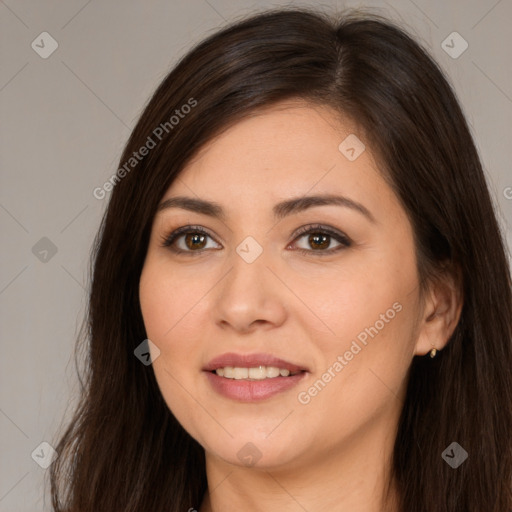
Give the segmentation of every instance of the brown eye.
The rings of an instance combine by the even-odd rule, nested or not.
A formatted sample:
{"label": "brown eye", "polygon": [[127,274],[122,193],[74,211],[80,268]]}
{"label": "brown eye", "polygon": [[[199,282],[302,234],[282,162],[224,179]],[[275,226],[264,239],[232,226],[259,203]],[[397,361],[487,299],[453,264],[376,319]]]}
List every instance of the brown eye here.
{"label": "brown eye", "polygon": [[167,247],[175,253],[200,254],[207,249],[216,247],[207,247],[208,239],[214,240],[204,229],[198,226],[185,226],[176,230],[162,240],[162,246]]}
{"label": "brown eye", "polygon": [[188,248],[193,250],[196,249],[200,249],[204,248],[206,237],[205,235],[197,233],[190,233],[185,235],[185,243]]}
{"label": "brown eye", "polygon": [[[309,255],[313,254],[320,256],[332,254],[351,245],[350,239],[342,233],[320,225],[302,227],[295,237],[292,247],[299,239],[306,239],[306,247],[298,247],[294,249],[304,254]],[[216,243],[212,236],[200,226],[183,226],[162,239],[162,246],[167,247],[176,254],[201,255],[208,249],[217,249],[222,247],[208,247],[208,239]],[[336,246],[330,247],[333,242],[337,242]]]}
{"label": "brown eye", "polygon": [[[334,230],[330,228],[319,225],[315,225],[313,226],[306,226],[300,230],[294,241],[294,245],[301,239],[306,239],[305,247],[297,247],[297,250],[304,254],[312,254],[320,256],[328,255],[348,247],[351,245],[350,239],[342,233]],[[332,242],[336,242],[338,246],[330,247]]]}
{"label": "brown eye", "polygon": [[308,238],[308,244],[315,249],[323,249],[327,248],[330,244],[330,235],[326,235],[318,233],[318,234],[314,233],[316,234],[310,234]]}

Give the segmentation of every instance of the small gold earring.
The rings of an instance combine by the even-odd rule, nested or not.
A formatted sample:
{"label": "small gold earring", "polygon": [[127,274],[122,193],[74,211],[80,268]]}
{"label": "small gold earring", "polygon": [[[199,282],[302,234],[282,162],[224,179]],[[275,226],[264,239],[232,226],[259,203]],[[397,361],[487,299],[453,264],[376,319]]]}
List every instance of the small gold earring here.
{"label": "small gold earring", "polygon": [[435,357],[437,352],[436,348],[433,348],[430,352],[430,357],[433,358]]}

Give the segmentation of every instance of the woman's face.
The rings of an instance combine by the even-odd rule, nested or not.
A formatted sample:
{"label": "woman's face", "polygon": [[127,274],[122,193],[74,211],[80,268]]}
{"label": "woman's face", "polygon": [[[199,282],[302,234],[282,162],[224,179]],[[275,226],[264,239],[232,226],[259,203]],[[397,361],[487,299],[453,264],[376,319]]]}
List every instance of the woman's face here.
{"label": "woman's face", "polygon": [[[150,242],[140,282],[141,309],[152,350],[154,372],[166,404],[185,429],[205,448],[207,455],[234,464],[271,468],[294,467],[346,451],[369,439],[389,439],[401,411],[408,371],[413,355],[428,350],[418,342],[421,311],[412,228],[398,200],[380,174],[368,145],[362,146],[354,126],[340,121],[331,109],[290,101],[241,121],[203,148],[166,192],[153,224]],[[192,225],[167,246],[163,243],[176,229]],[[321,202],[313,197],[338,197],[337,202]],[[188,200],[172,205],[167,200],[180,197]]]}

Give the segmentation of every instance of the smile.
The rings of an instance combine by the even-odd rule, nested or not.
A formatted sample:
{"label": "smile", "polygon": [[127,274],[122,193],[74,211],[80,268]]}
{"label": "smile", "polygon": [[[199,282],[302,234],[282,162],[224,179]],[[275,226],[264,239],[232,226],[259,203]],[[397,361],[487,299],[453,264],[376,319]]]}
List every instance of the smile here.
{"label": "smile", "polygon": [[209,385],[215,393],[225,398],[240,402],[254,402],[269,399],[294,387],[309,374],[309,369],[299,364],[290,362],[270,354],[261,353],[249,354],[226,353],[214,358],[202,368],[203,372],[207,379]]}
{"label": "smile", "polygon": [[218,376],[230,379],[240,380],[244,379],[255,380],[261,380],[275,378],[280,376],[285,377],[292,376],[300,372],[291,373],[289,369],[272,366],[267,366],[259,365],[261,366],[248,368],[246,367],[238,367],[226,366],[215,370],[215,372]]}
{"label": "smile", "polygon": [[[279,372],[278,376],[267,377],[259,378],[240,377],[240,375],[249,375],[249,370],[256,370],[262,372],[259,368],[232,368],[228,367],[228,375],[231,370],[234,376],[236,370],[238,377],[229,377],[218,375],[218,370],[225,371],[227,367],[213,371],[203,371],[209,384],[215,393],[225,398],[239,402],[257,402],[269,399],[287,391],[296,386],[308,375],[308,371],[299,371],[296,373],[285,376],[281,374],[279,368],[274,367],[263,367],[266,373],[270,369],[270,374]],[[286,373],[289,370],[282,370]]]}

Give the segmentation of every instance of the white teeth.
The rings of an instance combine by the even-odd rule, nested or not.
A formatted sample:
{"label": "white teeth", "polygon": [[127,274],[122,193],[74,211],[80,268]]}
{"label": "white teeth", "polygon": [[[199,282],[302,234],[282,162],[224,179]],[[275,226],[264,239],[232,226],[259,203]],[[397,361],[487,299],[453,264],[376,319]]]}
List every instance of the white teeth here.
{"label": "white teeth", "polygon": [[248,377],[249,372],[248,368],[234,367],[233,372],[234,379],[238,380],[243,379],[247,379]]}
{"label": "white teeth", "polygon": [[224,367],[223,372],[223,376],[227,378],[234,378],[234,371],[233,367],[231,367],[227,366],[229,367]]}
{"label": "white teeth", "polygon": [[262,366],[261,366],[254,368],[250,368],[248,372],[249,376],[250,379],[261,380],[266,378],[267,376],[266,367]]}
{"label": "white teeth", "polygon": [[267,377],[272,378],[276,377],[280,375],[279,368],[275,367],[267,367]]}
{"label": "white teeth", "polygon": [[268,378],[273,378],[281,376],[285,377],[290,375],[290,371],[287,369],[281,369],[277,367],[267,366],[252,367],[252,368],[237,367],[225,366],[227,367],[215,369],[216,375],[223,377],[238,380],[244,379],[261,380]]}

